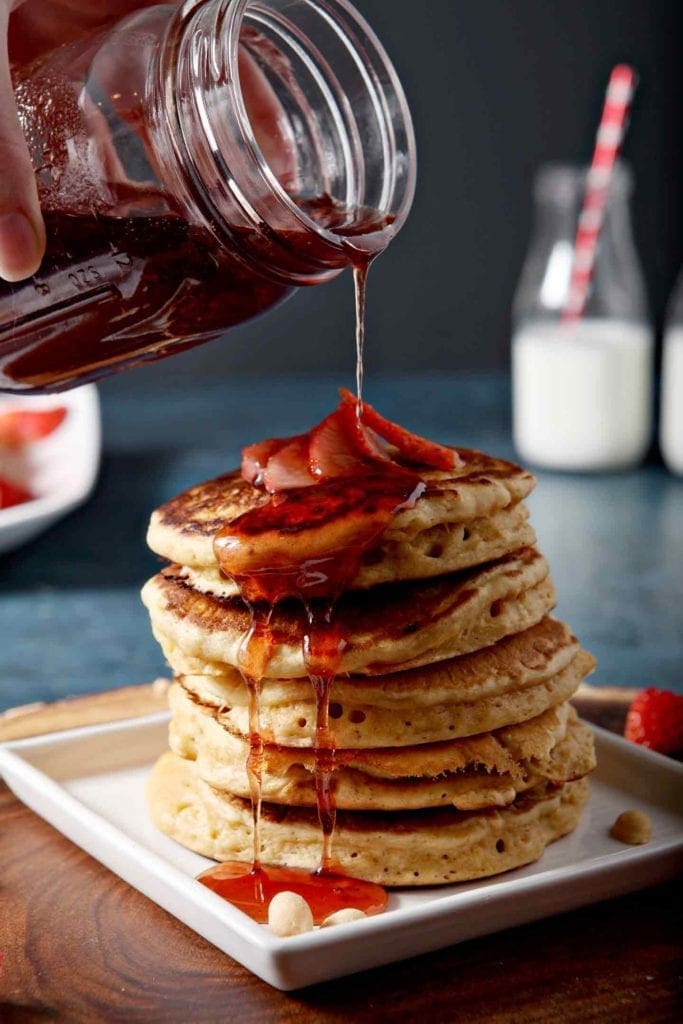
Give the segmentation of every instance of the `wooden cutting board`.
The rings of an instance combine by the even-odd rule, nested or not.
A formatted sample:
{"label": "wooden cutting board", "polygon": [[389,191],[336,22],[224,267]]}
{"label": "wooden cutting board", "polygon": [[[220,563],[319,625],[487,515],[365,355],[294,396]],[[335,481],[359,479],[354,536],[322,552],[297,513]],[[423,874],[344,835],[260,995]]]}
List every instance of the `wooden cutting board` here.
{"label": "wooden cutting board", "polygon": [[160,678],[151,683],[124,687],[104,692],[63,699],[52,703],[34,703],[9,709],[0,715],[0,742],[19,739],[82,726],[123,720],[165,710],[167,706],[167,692],[171,681]]}

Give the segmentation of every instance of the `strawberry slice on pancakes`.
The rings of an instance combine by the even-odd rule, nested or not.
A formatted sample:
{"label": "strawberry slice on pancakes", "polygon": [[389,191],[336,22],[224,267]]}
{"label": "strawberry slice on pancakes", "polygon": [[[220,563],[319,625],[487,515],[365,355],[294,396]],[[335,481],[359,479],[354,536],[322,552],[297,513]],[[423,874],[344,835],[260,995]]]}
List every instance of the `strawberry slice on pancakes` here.
{"label": "strawberry slice on pancakes", "polygon": [[341,401],[337,409],[307,433],[288,438],[273,438],[244,448],[242,462],[242,475],[244,479],[272,494],[296,488],[306,487],[342,477],[364,476],[371,472],[391,469],[399,475],[406,470],[402,463],[445,471],[452,470],[462,464],[458,453],[454,450],[416,435],[382,416],[371,406],[363,403],[359,418],[357,401],[351,391],[340,389]]}
{"label": "strawberry slice on pancakes", "polygon": [[[456,451],[415,434],[382,416],[372,406],[363,402],[361,417],[363,424],[397,449],[402,458],[411,463],[445,471],[451,470],[460,465],[460,459]],[[357,403],[356,396],[346,389],[340,388],[342,405],[355,410]]]}
{"label": "strawberry slice on pancakes", "polygon": [[370,463],[390,463],[390,457],[375,435],[357,418],[355,405],[342,402],[336,411],[326,418],[310,432],[309,464],[312,475],[320,480],[366,472]]}

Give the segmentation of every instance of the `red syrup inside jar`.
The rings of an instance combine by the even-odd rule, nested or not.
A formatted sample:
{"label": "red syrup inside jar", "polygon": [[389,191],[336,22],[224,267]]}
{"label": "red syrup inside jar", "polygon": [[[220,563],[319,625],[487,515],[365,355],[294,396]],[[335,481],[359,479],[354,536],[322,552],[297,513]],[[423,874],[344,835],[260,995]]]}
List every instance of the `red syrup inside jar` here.
{"label": "red syrup inside jar", "polygon": [[[235,232],[235,250],[220,244],[209,230],[190,224],[171,211],[160,215],[93,216],[57,211],[45,213],[47,252],[37,276],[14,285],[0,282],[0,382],[36,389],[56,388],[79,380],[94,379],[125,361],[149,361],[212,339],[276,305],[293,292],[291,287],[251,268],[239,256],[239,246],[249,244],[248,231]],[[391,226],[373,211],[360,211],[358,220],[334,229],[350,236],[384,236]],[[343,219],[338,206],[328,197],[314,201],[316,220],[324,221],[322,209],[326,207],[332,222]],[[153,193],[137,192],[133,201],[141,210],[158,204]],[[300,247],[306,236],[283,240]],[[315,257],[313,242],[308,248]]]}
{"label": "red syrup inside jar", "polygon": [[95,379],[123,360],[152,360],[218,336],[228,328],[249,319],[284,299],[292,291],[285,285],[254,273],[218,243],[208,230],[193,226],[177,215],[113,217],[80,215],[61,212],[46,212],[47,252],[36,277],[16,285],[0,284],[0,380],[33,388],[49,388],[78,379]]}

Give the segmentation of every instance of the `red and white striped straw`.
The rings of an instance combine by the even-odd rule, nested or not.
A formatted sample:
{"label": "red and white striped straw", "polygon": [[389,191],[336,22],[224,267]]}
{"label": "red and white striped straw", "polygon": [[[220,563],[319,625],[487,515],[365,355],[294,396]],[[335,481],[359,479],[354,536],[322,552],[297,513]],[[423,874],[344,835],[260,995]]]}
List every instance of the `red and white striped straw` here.
{"label": "red and white striped straw", "polygon": [[636,85],[637,77],[633,69],[626,65],[617,65],[611,72],[608,84],[591,165],[587,178],[585,193],[574,246],[568,297],[562,316],[562,322],[575,322],[583,315],[593,272],[598,238],[601,230],[615,162],[624,137],[628,113]]}

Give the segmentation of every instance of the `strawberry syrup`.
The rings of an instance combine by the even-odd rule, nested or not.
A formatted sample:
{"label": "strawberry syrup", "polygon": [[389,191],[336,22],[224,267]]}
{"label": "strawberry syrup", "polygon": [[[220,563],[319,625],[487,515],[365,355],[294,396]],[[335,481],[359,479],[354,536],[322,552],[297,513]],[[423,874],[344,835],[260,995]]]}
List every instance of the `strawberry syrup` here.
{"label": "strawberry syrup", "polygon": [[[277,892],[288,890],[301,894],[310,904],[316,924],[341,907],[355,907],[369,914],[383,911],[387,895],[381,886],[345,876],[333,859],[333,841],[336,816],[335,773],[339,763],[329,722],[330,694],[348,639],[334,615],[335,602],[357,577],[365,554],[380,540],[396,512],[413,506],[426,487],[414,469],[396,461],[379,440],[388,438],[406,461],[446,469],[458,464],[456,454],[408,433],[362,404],[365,293],[368,269],[377,252],[361,253],[349,239],[348,248],[353,266],[356,308],[357,396],[344,393],[338,410],[303,436],[262,442],[245,449],[242,466],[244,478],[272,493],[270,500],[224,526],[215,537],[214,548],[221,571],[238,585],[243,600],[251,608],[252,624],[240,651],[239,666],[249,692],[250,751],[247,760],[253,816],[253,861],[250,871],[240,862],[223,863],[199,876],[199,880],[256,920],[266,922],[269,902]],[[314,776],[318,817],[322,836],[322,857],[314,875],[306,871],[261,864],[261,788],[264,746],[259,718],[260,687],[277,642],[270,624],[276,604],[292,600],[304,603],[307,624],[302,643],[303,662],[316,699]]]}
{"label": "strawberry syrup", "polygon": [[[316,923],[339,908],[351,906],[370,914],[382,911],[386,904],[386,892],[378,885],[345,876],[333,858],[333,838],[336,818],[335,775],[338,764],[329,716],[330,692],[348,639],[334,616],[335,601],[358,573],[364,553],[379,540],[395,511],[413,504],[423,489],[419,477],[395,467],[358,480],[343,477],[273,495],[270,502],[247,513],[221,530],[216,538],[216,553],[224,573],[234,579],[252,613],[252,626],[240,651],[240,668],[249,692],[250,749],[247,761],[254,823],[252,871],[245,871],[245,864],[229,862],[202,874],[198,879],[258,921],[266,921],[268,904],[274,893],[285,890],[298,892],[310,903]],[[316,700],[314,773],[317,811],[322,837],[322,853],[317,873],[263,865],[261,861],[261,787],[264,746],[259,721],[260,682],[266,676],[268,657],[277,643],[270,626],[272,611],[277,603],[295,598],[305,605],[307,626],[302,643],[303,660]],[[354,541],[335,551],[324,544],[332,526]],[[240,556],[247,551],[252,565],[245,569]],[[306,550],[309,555],[297,557],[297,552]],[[234,572],[235,563],[241,564],[241,571]]]}

